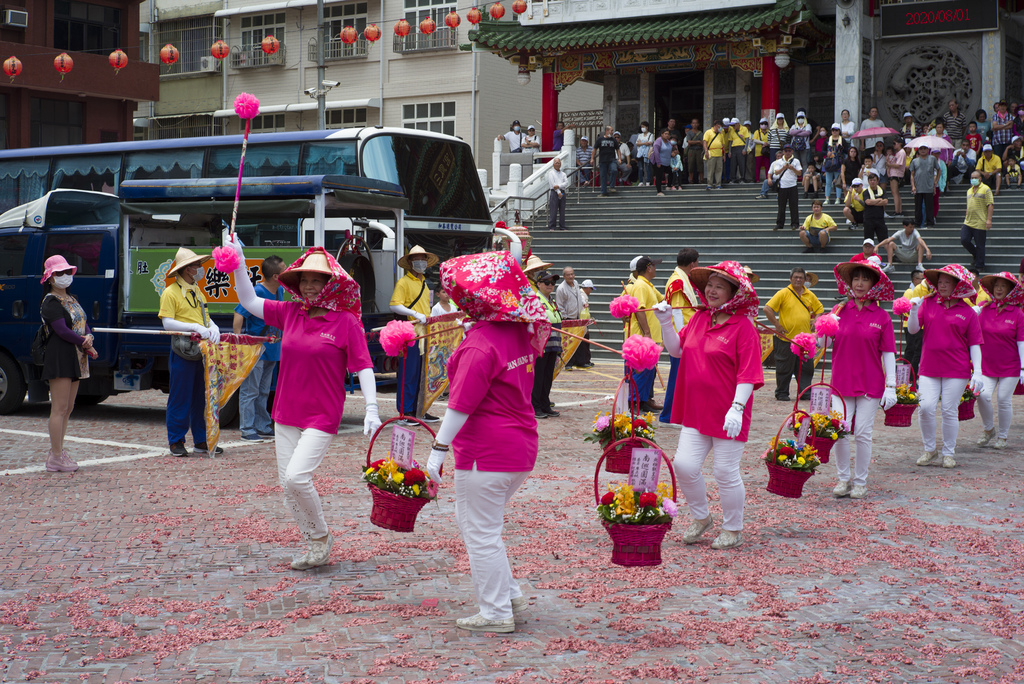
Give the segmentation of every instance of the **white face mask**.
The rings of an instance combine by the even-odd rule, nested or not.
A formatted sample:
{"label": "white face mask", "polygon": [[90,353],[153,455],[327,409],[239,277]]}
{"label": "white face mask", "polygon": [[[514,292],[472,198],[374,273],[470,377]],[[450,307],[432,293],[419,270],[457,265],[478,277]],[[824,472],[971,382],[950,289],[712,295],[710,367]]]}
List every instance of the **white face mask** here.
{"label": "white face mask", "polygon": [[418,260],[411,262],[413,271],[420,274],[424,273],[427,267],[427,261]]}
{"label": "white face mask", "polygon": [[58,287],[63,289],[67,289],[71,285],[73,281],[73,275],[61,275],[54,277],[54,284]]}
{"label": "white face mask", "polygon": [[641,127],[641,131],[644,133],[646,133],[648,130],[648,128],[646,127]]}

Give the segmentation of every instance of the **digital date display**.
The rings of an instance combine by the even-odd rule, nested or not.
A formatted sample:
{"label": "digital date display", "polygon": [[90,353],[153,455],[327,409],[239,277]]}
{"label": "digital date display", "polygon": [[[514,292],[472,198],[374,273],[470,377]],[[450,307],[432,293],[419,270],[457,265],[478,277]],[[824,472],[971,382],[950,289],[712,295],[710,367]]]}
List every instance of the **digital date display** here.
{"label": "digital date display", "polygon": [[946,0],[934,2],[906,2],[894,4],[885,4],[881,6],[881,31],[882,37],[906,36],[958,32],[990,31],[998,29],[998,17],[999,9],[997,0]]}

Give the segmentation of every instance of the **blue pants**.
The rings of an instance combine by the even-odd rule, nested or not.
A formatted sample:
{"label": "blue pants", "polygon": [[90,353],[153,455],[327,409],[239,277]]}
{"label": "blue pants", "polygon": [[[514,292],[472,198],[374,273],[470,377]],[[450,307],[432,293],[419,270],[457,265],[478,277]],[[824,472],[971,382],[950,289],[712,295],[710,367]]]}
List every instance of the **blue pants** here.
{"label": "blue pants", "polygon": [[609,186],[614,187],[618,171],[618,164],[614,160],[606,163],[599,163],[601,190],[601,195],[607,195]]}
{"label": "blue pants", "polygon": [[418,343],[411,347],[407,347],[407,355],[404,361],[400,360],[397,373],[396,406],[401,402],[400,413],[407,415],[416,415],[417,397],[420,384],[422,358]]}
{"label": "blue pants", "polygon": [[653,179],[653,175],[652,166],[648,158],[644,156],[641,156],[637,158],[638,164],[638,183],[646,183],[649,185]]}
{"label": "blue pants", "polygon": [[273,361],[260,359],[254,366],[252,370],[242,383],[239,390],[240,432],[243,437],[253,437],[259,434],[270,434],[272,430],[271,418],[267,409],[267,404],[277,362]]}
{"label": "blue pants", "polygon": [[636,393],[634,394],[632,387],[630,393],[630,403],[632,404],[637,402],[642,403],[649,401],[652,397],[653,389],[657,372],[656,368],[644,371],[632,371],[632,379],[636,386]]}
{"label": "blue pants", "polygon": [[670,356],[670,371],[666,391],[665,398],[663,402],[663,409],[659,417],[659,422],[666,423],[671,422],[671,416],[674,391],[679,362],[679,358]]}
{"label": "blue pants", "polygon": [[832,191],[834,188],[837,200],[842,200],[841,194],[842,192],[842,188],[835,183],[841,174],[837,171],[827,171],[824,173],[825,179],[825,184],[826,200],[831,199]]}
{"label": "blue pants", "polygon": [[169,445],[183,441],[190,428],[194,444],[201,444],[206,442],[205,408],[206,404],[205,389],[205,373],[203,360],[187,361],[171,351],[169,358],[169,372],[170,376],[169,391],[166,409],[166,422]]}

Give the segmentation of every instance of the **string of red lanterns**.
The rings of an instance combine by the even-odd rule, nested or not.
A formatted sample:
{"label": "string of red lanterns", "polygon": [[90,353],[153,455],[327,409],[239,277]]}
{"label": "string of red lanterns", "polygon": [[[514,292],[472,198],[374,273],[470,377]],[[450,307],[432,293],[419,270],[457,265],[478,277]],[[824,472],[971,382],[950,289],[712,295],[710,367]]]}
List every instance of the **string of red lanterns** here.
{"label": "string of red lanterns", "polygon": [[264,53],[270,55],[277,53],[280,47],[280,42],[272,35],[266,35],[261,42],[261,48]]}
{"label": "string of red lanterns", "polygon": [[63,52],[54,58],[54,67],[61,75],[61,82],[63,81],[66,74],[70,72],[73,68],[74,63],[72,58],[66,53]]}
{"label": "string of red lanterns", "polygon": [[15,78],[22,72],[22,62],[15,56],[11,56],[3,62],[3,69],[5,74],[10,77],[11,82],[13,83]]}
{"label": "string of red lanterns", "polygon": [[114,67],[115,75],[119,74],[120,70],[127,66],[128,58],[126,54],[120,49],[116,49],[108,55],[108,62],[113,69]]}

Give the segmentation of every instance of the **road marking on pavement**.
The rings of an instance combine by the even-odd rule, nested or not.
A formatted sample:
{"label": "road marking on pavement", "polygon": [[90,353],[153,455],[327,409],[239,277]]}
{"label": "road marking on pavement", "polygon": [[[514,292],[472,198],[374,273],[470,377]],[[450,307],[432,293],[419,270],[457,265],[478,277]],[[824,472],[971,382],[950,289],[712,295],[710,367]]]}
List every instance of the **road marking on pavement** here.
{"label": "road marking on pavement", "polygon": [[[105,446],[150,450],[156,447],[150,444],[140,444],[126,443],[69,436],[65,436],[65,441],[75,442]],[[4,433],[11,434],[49,439],[49,433],[7,429],[0,428],[0,433]]]}
{"label": "road marking on pavement", "polygon": [[[83,467],[113,463],[118,463],[164,456],[169,458],[170,454],[166,448],[159,451],[151,451],[147,453],[127,455],[78,461],[78,466]],[[45,464],[14,469],[10,469],[3,471],[3,475],[13,475],[45,472]]]}
{"label": "road marking on pavement", "polygon": [[608,402],[613,399],[613,395],[607,395],[598,399],[588,400],[577,402],[556,403],[555,407],[565,407],[582,406]]}

